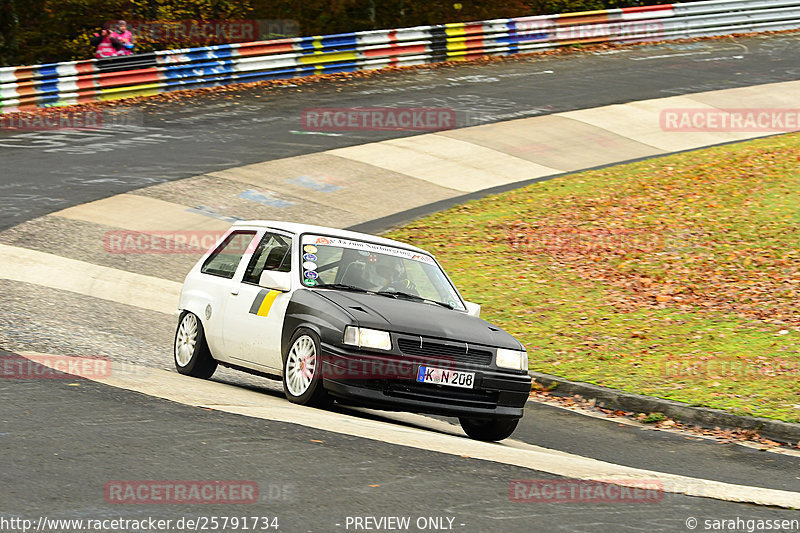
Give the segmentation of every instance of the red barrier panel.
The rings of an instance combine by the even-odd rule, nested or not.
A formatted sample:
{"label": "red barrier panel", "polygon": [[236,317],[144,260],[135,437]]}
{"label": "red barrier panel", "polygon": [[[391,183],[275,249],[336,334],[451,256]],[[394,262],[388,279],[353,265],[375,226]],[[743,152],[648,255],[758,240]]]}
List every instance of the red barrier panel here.
{"label": "red barrier panel", "polygon": [[147,83],[154,83],[159,81],[158,69],[154,66],[153,68],[105,73],[98,74],[96,77],[99,86],[103,88],[128,85],[135,85]]}
{"label": "red barrier panel", "polygon": [[623,13],[633,13],[652,12],[672,10],[675,6],[672,4],[662,4],[664,5],[647,6],[627,7],[621,8]]}
{"label": "red barrier panel", "polygon": [[267,43],[260,43],[257,45],[253,45],[241,46],[237,48],[239,55],[243,57],[266,55],[293,52],[295,51],[292,42],[288,40],[281,40]]}

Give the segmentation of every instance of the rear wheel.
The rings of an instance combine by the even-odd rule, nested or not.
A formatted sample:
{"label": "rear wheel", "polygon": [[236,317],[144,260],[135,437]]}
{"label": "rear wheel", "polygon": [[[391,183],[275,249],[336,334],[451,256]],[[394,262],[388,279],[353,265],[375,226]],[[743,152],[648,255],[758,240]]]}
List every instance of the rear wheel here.
{"label": "rear wheel", "polygon": [[463,417],[458,419],[466,434],[472,439],[484,441],[500,441],[510,436],[514,431],[518,425],[519,419],[510,418],[492,419],[485,419],[465,418]]}
{"label": "rear wheel", "polygon": [[319,341],[316,334],[308,330],[300,330],[292,337],[289,350],[284,360],[283,381],[285,395],[290,402],[304,405],[325,406],[331,402],[322,384],[322,360],[319,348]]}
{"label": "rear wheel", "polygon": [[195,315],[189,312],[185,312],[182,316],[176,331],[174,346],[174,361],[178,373],[204,379],[211,378],[217,367],[217,361],[213,359],[205,339],[202,323]]}

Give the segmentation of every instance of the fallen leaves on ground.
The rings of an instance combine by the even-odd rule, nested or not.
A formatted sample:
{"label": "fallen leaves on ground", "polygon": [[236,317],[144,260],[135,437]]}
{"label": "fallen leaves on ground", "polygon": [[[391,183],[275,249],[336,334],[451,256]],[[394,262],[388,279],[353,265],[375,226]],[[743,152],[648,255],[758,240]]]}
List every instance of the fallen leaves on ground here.
{"label": "fallen leaves on ground", "polygon": [[800,313],[795,312],[800,295],[800,174],[786,166],[795,166],[796,145],[773,149],[756,150],[677,169],[652,167],[652,172],[591,195],[572,194],[552,199],[546,217],[524,218],[495,224],[493,230],[506,233],[509,246],[515,253],[548,257],[553,265],[588,280],[604,282],[619,289],[615,296],[618,308],[651,308],[707,309],[800,328]]}
{"label": "fallen leaves on ground", "polygon": [[800,315],[796,310],[800,288],[800,175],[797,165],[800,134],[786,135],[722,146],[570,175],[471,202],[413,222],[387,235],[433,251],[467,298],[483,305],[482,316],[514,334],[527,346],[532,370],[557,374],[568,379],[725,410],[737,414],[800,422]]}

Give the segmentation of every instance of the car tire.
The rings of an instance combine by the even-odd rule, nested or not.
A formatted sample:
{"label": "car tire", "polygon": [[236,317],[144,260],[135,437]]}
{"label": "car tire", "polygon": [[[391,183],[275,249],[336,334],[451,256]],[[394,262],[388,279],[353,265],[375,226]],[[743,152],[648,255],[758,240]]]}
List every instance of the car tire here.
{"label": "car tire", "polygon": [[212,357],[206,341],[202,324],[196,315],[190,312],[184,312],[181,316],[175,335],[174,348],[174,360],[177,371],[181,374],[203,379],[208,379],[213,375],[218,365],[216,360]]}
{"label": "car tire", "polygon": [[322,384],[322,359],[319,347],[320,343],[317,334],[307,329],[300,329],[292,337],[288,351],[285,355],[283,367],[283,382],[284,394],[290,402],[302,405],[324,407],[330,405],[330,399]]}
{"label": "car tire", "polygon": [[518,426],[519,418],[480,419],[460,417],[459,421],[464,432],[471,438],[476,440],[493,442],[502,440],[510,436]]}

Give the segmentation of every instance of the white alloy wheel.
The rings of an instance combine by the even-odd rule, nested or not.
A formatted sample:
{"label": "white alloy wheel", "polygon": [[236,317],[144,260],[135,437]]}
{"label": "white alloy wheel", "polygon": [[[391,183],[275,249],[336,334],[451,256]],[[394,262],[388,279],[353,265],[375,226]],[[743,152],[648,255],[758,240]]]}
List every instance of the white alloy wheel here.
{"label": "white alloy wheel", "polygon": [[179,326],[175,341],[175,361],[181,367],[187,366],[193,357],[198,339],[198,324],[196,316],[191,313],[186,313],[183,318]]}
{"label": "white alloy wheel", "polygon": [[315,373],[317,365],[317,350],[313,339],[308,335],[302,335],[296,339],[289,352],[286,363],[286,373],[285,380],[288,391],[294,396],[301,396],[308,390],[315,378]]}

